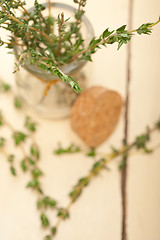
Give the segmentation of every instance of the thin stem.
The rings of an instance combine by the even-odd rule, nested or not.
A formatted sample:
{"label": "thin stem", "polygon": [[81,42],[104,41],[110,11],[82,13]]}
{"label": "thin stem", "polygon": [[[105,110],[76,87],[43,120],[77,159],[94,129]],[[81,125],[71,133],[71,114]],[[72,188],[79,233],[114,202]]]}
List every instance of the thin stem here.
{"label": "thin stem", "polygon": [[4,44],[16,46],[26,46],[23,44],[11,42],[7,42],[3,41]]}
{"label": "thin stem", "polygon": [[[108,37],[104,39],[101,39],[103,40],[93,46],[92,47],[88,46],[89,47],[79,52],[73,56],[70,60],[71,61],[75,60],[76,59],[83,54],[86,53],[92,49],[90,48],[94,48],[97,47],[106,43],[110,40],[111,37],[113,37],[117,35],[117,33],[113,33],[115,34],[112,34]],[[160,17],[159,20],[152,24],[146,27],[149,28],[150,28],[156,25],[160,22]],[[133,29],[135,30],[130,30],[126,32],[129,34],[133,34],[131,33],[137,32],[137,29]]]}
{"label": "thin stem", "polygon": [[[29,16],[29,14],[27,10],[26,10],[22,4],[21,2],[19,5],[23,10],[25,14]],[[16,3],[18,2],[14,0],[15,4]]]}
{"label": "thin stem", "polygon": [[[48,17],[50,20],[51,16],[51,0],[48,0]],[[52,33],[53,29],[51,24],[49,20],[49,32]]]}
{"label": "thin stem", "polygon": [[[103,170],[106,165],[114,159],[120,156],[122,156],[127,153],[136,146],[137,142],[136,140],[131,143],[131,144],[124,146],[118,151],[115,153],[106,154],[104,155],[108,157],[106,157],[103,163],[103,165],[100,165],[96,170],[96,174],[95,174],[91,171],[78,186],[77,188],[76,186],[76,194],[72,197],[67,206],[65,209],[67,211],[69,211],[72,205],[75,201],[80,192],[82,192],[83,189],[86,183],[96,176]],[[63,219],[63,217],[59,217],[55,226],[56,226],[57,229]],[[157,131],[157,127],[153,127],[153,128],[149,130],[149,133],[153,133],[156,129]],[[154,147],[156,147],[156,148],[160,145],[158,145]],[[53,237],[54,239],[54,236]]]}
{"label": "thin stem", "polygon": [[[79,1],[78,12],[81,10],[81,4],[82,0]],[[80,23],[80,19],[77,19],[76,22],[77,27]]]}
{"label": "thin stem", "polygon": [[48,12],[50,18],[51,16],[51,0],[48,0]]}
{"label": "thin stem", "polygon": [[[26,53],[24,51],[20,56],[18,60],[18,64],[20,64],[22,62],[23,58]],[[12,72],[15,73],[18,71],[19,71],[19,66],[17,65],[16,69]]]}
{"label": "thin stem", "polygon": [[[3,116],[3,120],[4,124],[8,126],[8,127],[13,133],[16,132],[16,131],[12,125],[5,119],[4,118]],[[24,147],[21,143],[19,146],[21,150],[21,151],[25,158],[28,158]]]}
{"label": "thin stem", "polygon": [[[16,22],[22,25],[25,25],[23,22],[14,17],[15,16],[10,15],[10,13],[5,10],[1,2],[0,5],[2,9],[8,16],[9,17]],[[31,26],[28,27],[30,28],[28,29],[33,30],[37,32],[41,34],[39,35],[41,35],[46,38],[49,43],[52,43],[51,39],[43,32],[42,31]]]}
{"label": "thin stem", "polygon": [[60,22],[58,30],[59,35],[58,44],[59,46],[58,49],[59,54],[61,50],[62,36],[62,29],[64,22],[64,13],[62,12],[60,16]]}

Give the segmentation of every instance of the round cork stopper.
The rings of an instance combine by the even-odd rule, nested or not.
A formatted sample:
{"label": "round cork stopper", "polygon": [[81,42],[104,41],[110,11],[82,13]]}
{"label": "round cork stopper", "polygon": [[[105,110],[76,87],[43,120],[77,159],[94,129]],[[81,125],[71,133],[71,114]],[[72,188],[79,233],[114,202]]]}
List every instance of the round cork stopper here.
{"label": "round cork stopper", "polygon": [[81,94],[80,95],[75,102],[72,108],[71,115],[71,127],[86,144],[90,147],[96,147],[106,140],[111,134],[114,130],[118,121],[122,107],[123,103],[122,98],[118,92],[99,86],[95,86],[90,88]]}

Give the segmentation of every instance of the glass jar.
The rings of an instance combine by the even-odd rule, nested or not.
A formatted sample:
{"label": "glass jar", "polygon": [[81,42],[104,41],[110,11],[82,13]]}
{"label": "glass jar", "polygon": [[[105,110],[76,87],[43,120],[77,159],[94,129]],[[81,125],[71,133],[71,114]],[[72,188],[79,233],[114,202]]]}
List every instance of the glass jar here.
{"label": "glass jar", "polygon": [[[21,98],[33,109],[39,114],[43,117],[55,119],[66,118],[70,113],[71,107],[78,95],[71,88],[69,84],[59,81],[53,85],[53,83],[51,87],[46,96],[44,96],[44,92],[46,87],[46,83],[53,80],[59,80],[56,76],[51,75],[51,73],[42,71],[41,69],[35,66],[31,65],[24,65],[19,72],[18,71],[15,75],[17,95]],[[66,74],[74,77],[81,87],[82,89],[86,89],[88,86],[88,82],[81,68],[85,65],[86,61],[74,61],[70,63],[62,66],[59,68]],[[61,3],[52,3],[51,8],[51,12],[52,16],[57,17],[58,13],[64,12],[65,19],[66,18],[74,16],[76,9],[68,5]],[[88,19],[84,15],[82,18],[82,35],[85,40],[84,45],[87,46],[90,41],[94,36],[92,27]],[[14,51],[18,52],[21,50],[17,46]],[[47,7],[44,13],[47,9],[48,3],[42,5]],[[31,11],[35,8],[32,8],[28,11]]]}

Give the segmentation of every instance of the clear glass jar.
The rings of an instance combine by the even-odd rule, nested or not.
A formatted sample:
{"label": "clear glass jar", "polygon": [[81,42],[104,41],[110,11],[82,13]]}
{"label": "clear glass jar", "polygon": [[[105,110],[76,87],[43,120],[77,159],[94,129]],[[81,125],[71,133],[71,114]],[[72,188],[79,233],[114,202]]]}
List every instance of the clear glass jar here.
{"label": "clear glass jar", "polygon": [[[58,119],[67,117],[70,113],[71,107],[76,98],[77,98],[78,94],[74,92],[71,88],[69,84],[60,81],[53,85],[51,87],[46,96],[44,96],[44,92],[46,87],[46,82],[59,79],[48,72],[44,72],[36,66],[28,65],[24,65],[22,69],[18,72],[15,75],[16,84],[17,88],[17,95],[23,99],[26,103],[40,115],[47,118]],[[81,68],[85,65],[86,61],[75,61],[68,64],[64,65],[60,68],[64,73],[74,77],[81,87],[82,89],[86,89],[88,85],[88,82]],[[52,16],[57,17],[59,13],[64,12],[65,18],[74,16],[76,9],[68,5],[61,3],[52,3],[51,11],[54,12]],[[90,41],[94,36],[92,27],[88,19],[83,15],[82,22],[82,35],[85,40],[86,47]],[[48,3],[42,5],[47,6],[44,12],[48,12],[47,9]],[[16,47],[14,51],[18,52],[21,50]],[[32,7],[29,11],[33,11]]]}

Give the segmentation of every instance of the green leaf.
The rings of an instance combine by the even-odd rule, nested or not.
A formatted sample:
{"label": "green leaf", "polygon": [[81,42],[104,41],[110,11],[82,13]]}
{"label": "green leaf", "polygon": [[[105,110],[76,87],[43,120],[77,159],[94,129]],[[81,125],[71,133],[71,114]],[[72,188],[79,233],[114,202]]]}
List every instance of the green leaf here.
{"label": "green leaf", "polygon": [[32,156],[34,156],[38,161],[40,157],[40,153],[37,145],[33,144],[30,149],[30,152]]}
{"label": "green leaf", "polygon": [[51,235],[46,235],[44,239],[45,240],[51,240],[52,239]]}
{"label": "green leaf", "polygon": [[136,140],[136,145],[137,149],[144,148],[146,148],[146,144],[150,139],[150,137],[148,133],[144,134],[143,134],[137,137]]}
{"label": "green leaf", "polygon": [[118,155],[119,154],[119,150],[112,146],[111,148],[114,155]]}
{"label": "green leaf", "polygon": [[94,164],[91,170],[91,172],[95,174],[95,175],[99,173],[99,170],[106,167],[106,163],[104,158],[101,159]]}
{"label": "green leaf", "polygon": [[110,36],[114,31],[113,29],[113,31],[109,31],[109,28],[108,28],[103,32],[102,37],[104,39]]}
{"label": "green leaf", "polygon": [[6,140],[2,137],[0,137],[0,147],[3,147],[5,143]]}
{"label": "green leaf", "polygon": [[16,97],[14,99],[14,106],[18,109],[22,108],[22,102],[20,98]]}
{"label": "green leaf", "polygon": [[95,47],[96,44],[100,43],[102,39],[100,38],[96,39],[95,37],[90,41],[89,46],[91,47]]}
{"label": "green leaf", "polygon": [[49,226],[49,221],[45,213],[43,211],[41,214],[41,220],[42,226],[46,228],[47,227]]}
{"label": "green leaf", "polygon": [[21,167],[24,172],[26,172],[28,168],[26,162],[26,160],[24,158],[21,162]]}
{"label": "green leaf", "polygon": [[11,88],[9,84],[2,82],[0,82],[0,87],[4,92],[8,92],[10,89]]}
{"label": "green leaf", "polygon": [[122,41],[120,41],[118,45],[117,51],[118,49],[119,51],[120,47],[125,43]]}
{"label": "green leaf", "polygon": [[8,160],[11,164],[14,160],[15,156],[12,154],[11,153],[8,157]]}
{"label": "green leaf", "polygon": [[122,33],[125,31],[126,25],[124,25],[120,27],[116,30],[116,33],[119,33],[117,34]]}
{"label": "green leaf", "polygon": [[51,232],[54,236],[56,234],[57,230],[57,228],[56,227],[52,227],[51,230]]}
{"label": "green leaf", "polygon": [[19,145],[20,143],[25,141],[27,137],[27,135],[22,132],[18,131],[17,131],[13,133],[13,138],[16,145]]}
{"label": "green leaf", "polygon": [[69,218],[69,214],[68,210],[63,208],[59,208],[58,211],[57,216],[58,216],[64,219],[65,220],[67,218]]}
{"label": "green leaf", "polygon": [[76,15],[75,13],[75,17],[77,20],[81,19],[81,18],[85,12],[86,11],[80,10],[82,11],[77,11]]}
{"label": "green leaf", "polygon": [[37,178],[43,175],[43,173],[40,169],[36,168],[32,170],[32,174],[34,178]]}
{"label": "green leaf", "polygon": [[46,196],[40,200],[37,201],[37,207],[40,208],[45,207],[45,208],[49,207],[54,208],[55,207],[57,203],[56,200],[53,199],[47,196]]}
{"label": "green leaf", "polygon": [[107,44],[112,44],[118,41],[117,37],[115,36],[111,36],[107,42]]}
{"label": "green leaf", "polygon": [[35,165],[35,161],[31,158],[29,157],[27,158],[29,162],[31,165]]}
{"label": "green leaf", "polygon": [[16,171],[14,167],[12,165],[10,168],[12,175],[16,176]]}
{"label": "green leaf", "polygon": [[39,186],[39,182],[35,179],[32,180],[28,183],[26,187],[35,188],[37,188]]}
{"label": "green leaf", "polygon": [[91,148],[91,150],[88,154],[87,152],[87,156],[91,157],[95,157],[96,156],[96,152],[95,148]]}
{"label": "green leaf", "polygon": [[119,169],[122,170],[123,170],[127,163],[126,159],[123,159],[119,165]]}
{"label": "green leaf", "polygon": [[151,23],[145,23],[147,24],[143,24],[136,30],[139,35],[144,34],[150,34],[151,32],[151,28],[149,27],[153,24]]}
{"label": "green leaf", "polygon": [[25,120],[25,126],[29,131],[34,132],[36,131],[36,123],[30,120],[32,119],[28,116],[27,116]]}
{"label": "green leaf", "polygon": [[54,152],[57,156],[58,155],[69,153],[76,153],[81,151],[80,147],[79,147],[74,144],[72,144],[66,148],[63,148],[60,143],[59,146]]}

